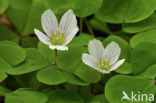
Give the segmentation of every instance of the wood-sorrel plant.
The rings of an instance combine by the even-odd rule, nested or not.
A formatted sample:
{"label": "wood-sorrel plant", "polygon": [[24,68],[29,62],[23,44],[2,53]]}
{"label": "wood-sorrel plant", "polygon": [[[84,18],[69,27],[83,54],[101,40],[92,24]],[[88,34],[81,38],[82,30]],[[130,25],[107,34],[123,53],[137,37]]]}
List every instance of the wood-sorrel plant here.
{"label": "wood-sorrel plant", "polygon": [[0,103],[139,103],[154,103],[156,90],[155,86],[156,68],[156,16],[155,12],[156,8],[156,0],[77,0],[0,0]]}

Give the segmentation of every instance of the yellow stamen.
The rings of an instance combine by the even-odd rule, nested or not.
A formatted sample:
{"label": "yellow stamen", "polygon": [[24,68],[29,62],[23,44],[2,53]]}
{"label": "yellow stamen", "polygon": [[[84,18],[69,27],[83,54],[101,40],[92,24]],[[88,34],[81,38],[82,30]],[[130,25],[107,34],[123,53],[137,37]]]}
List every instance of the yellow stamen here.
{"label": "yellow stamen", "polygon": [[97,63],[96,67],[103,70],[108,71],[110,70],[110,65],[109,61],[107,61],[99,60],[98,65]]}
{"label": "yellow stamen", "polygon": [[52,34],[52,36],[50,38],[50,43],[54,45],[63,45],[66,41],[64,34]]}

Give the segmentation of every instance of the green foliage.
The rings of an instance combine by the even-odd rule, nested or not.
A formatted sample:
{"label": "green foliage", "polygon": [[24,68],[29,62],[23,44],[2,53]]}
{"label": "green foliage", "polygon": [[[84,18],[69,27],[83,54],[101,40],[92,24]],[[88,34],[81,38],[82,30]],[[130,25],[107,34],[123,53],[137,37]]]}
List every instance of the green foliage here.
{"label": "green foliage", "polygon": [[124,23],[122,27],[125,32],[131,33],[135,33],[144,31],[152,29],[155,29],[156,27],[156,22],[155,17],[156,19],[156,13],[153,14],[153,15],[146,19],[142,21],[135,23],[125,24]]}
{"label": "green foliage", "polygon": [[8,0],[0,0],[0,14],[1,14],[5,11],[8,6]]}
{"label": "green foliage", "polygon": [[[26,35],[34,33],[34,28],[41,29],[40,19],[41,15],[44,11],[45,10],[45,6],[43,4],[42,6],[43,2],[42,0],[34,0],[32,1],[28,0],[24,0],[24,2],[22,2],[19,0],[17,2],[12,4],[13,5],[10,5],[7,11],[7,15],[11,20],[17,28],[19,33],[23,35]],[[26,2],[26,8],[22,6],[23,5],[25,4]],[[18,8],[15,6],[17,5],[21,5],[20,7],[18,6]],[[14,1],[12,0],[11,0],[12,2]],[[39,11],[41,12],[38,12]]]}
{"label": "green foliage", "polygon": [[50,62],[48,63],[54,63],[55,59],[54,61],[55,55],[55,54],[54,50],[52,50],[46,45],[41,42],[39,42],[38,47],[39,51],[42,53],[45,58],[48,58],[46,59]]}
{"label": "green foliage", "polygon": [[45,94],[38,92],[26,89],[21,89],[17,90],[6,95],[5,103],[46,103],[48,99],[48,98]]}
{"label": "green foliage", "polygon": [[148,0],[150,1],[142,0],[116,0],[112,2],[109,1],[111,0],[103,0],[103,4],[100,10],[96,13],[96,17],[99,19],[105,21],[103,22],[117,23],[121,23],[125,22],[128,23],[132,23],[137,22],[143,20],[151,15],[152,15],[152,14],[155,10],[156,9],[155,5],[156,1],[154,0]]}
{"label": "green foliage", "polygon": [[60,84],[66,81],[66,80],[63,75],[63,73],[56,67],[54,66],[50,66],[52,67],[45,68],[42,70],[40,70],[37,76],[38,80],[43,83],[50,85],[55,85]]}
{"label": "green foliage", "polygon": [[23,1],[19,0],[14,1],[16,0],[9,0],[10,3],[9,3],[11,7],[18,9],[26,9],[30,7],[32,2],[32,0],[21,0]]}
{"label": "green foliage", "polygon": [[[134,48],[136,46],[141,43],[146,42],[156,43],[156,29],[153,29],[151,30],[139,33],[132,37],[130,41],[130,45]],[[150,34],[150,35],[149,36],[149,34]]]}
{"label": "green foliage", "polygon": [[[131,96],[131,93],[132,91],[137,94],[139,92],[143,94],[144,94],[144,93],[148,95],[152,93],[155,93],[155,86],[153,82],[153,81],[146,79],[138,78],[130,76],[119,75],[112,77],[107,83],[105,89],[105,93],[106,97],[109,102],[110,103],[121,103],[121,99],[123,96],[122,91],[123,93],[123,91],[127,93],[127,95]],[[124,99],[122,102],[125,103],[135,103],[135,100],[134,102],[130,101]],[[148,103],[147,101],[146,103]]]}
{"label": "green foliage", "polygon": [[[14,66],[24,61],[26,57],[26,53],[25,53],[24,49],[23,49],[16,44],[16,43],[9,41],[0,41],[0,57],[1,57],[6,61],[13,66]],[[10,52],[11,50],[11,54]]]}
{"label": "green foliage", "polygon": [[18,42],[18,36],[5,26],[1,24],[0,25],[0,29],[1,27],[0,32],[0,40],[9,40],[13,41]]}
{"label": "green foliage", "polygon": [[[100,8],[102,4],[102,0],[91,0],[93,1],[87,0],[65,0],[67,1],[61,0],[56,0],[58,1],[52,0],[45,0],[45,4],[48,9],[50,8],[51,9],[56,13],[58,14],[62,14],[63,13],[69,9],[72,9],[76,15],[77,16],[81,17],[85,17],[90,15],[94,13]],[[59,9],[58,7],[59,5]],[[87,5],[87,9],[86,7]]]}
{"label": "green foliage", "polygon": [[148,67],[153,65],[154,63],[155,65],[156,59],[156,44],[154,43],[142,43],[138,45],[137,45],[132,52],[131,57],[131,65],[133,73],[140,73],[145,71]]}
{"label": "green foliage", "polygon": [[7,74],[3,72],[1,73],[0,74],[0,83],[7,78]]}
{"label": "green foliage", "polygon": [[100,73],[96,71],[92,68],[88,66],[83,63],[80,63],[77,67],[75,72],[75,76],[76,75],[82,79],[83,80],[90,83],[97,83],[101,78],[101,77]]}
{"label": "green foliage", "polygon": [[148,68],[142,73],[139,75],[139,77],[144,78],[149,78],[154,79],[156,77],[156,73],[155,68],[156,68],[156,64],[153,65]]}
{"label": "green foliage", "polygon": [[128,62],[124,62],[124,64],[123,64],[118,68],[115,70],[116,72],[124,74],[129,74],[133,72],[131,66],[132,65]]}
{"label": "green foliage", "polygon": [[106,99],[104,94],[102,94],[94,96],[91,100],[91,103],[108,103],[107,99]]}
{"label": "green foliage", "polygon": [[44,57],[37,49],[33,48],[27,48],[26,50],[27,58],[26,56],[26,61],[25,61],[17,66],[16,66],[13,68],[7,71],[9,72],[6,73],[10,74],[17,75],[31,72],[42,68],[48,65],[48,63],[46,59],[45,57],[44,59]]}
{"label": "green foliage", "polygon": [[89,42],[89,41],[94,39],[94,37],[88,34],[84,33],[80,33],[79,36],[78,36],[74,38],[73,39],[68,45],[69,46],[75,46],[73,47],[78,46],[87,46]]}
{"label": "green foliage", "polygon": [[4,96],[9,93],[12,91],[2,86],[0,86],[0,96]]}
{"label": "green foliage", "polygon": [[37,79],[41,82],[45,84],[52,85],[56,85],[66,82],[68,82],[72,84],[81,85],[86,85],[89,83],[86,83],[75,76],[67,72],[65,72],[59,69],[58,67],[54,66],[47,66],[49,67],[41,68],[43,69],[38,72]]}
{"label": "green foliage", "polygon": [[94,18],[90,20],[90,23],[94,29],[99,30],[100,30],[107,33],[111,33],[111,32],[106,23],[101,20],[98,19],[94,17]]}
{"label": "green foliage", "polygon": [[79,97],[79,94],[75,92],[66,90],[57,90],[53,91],[49,93],[49,97],[50,99],[49,98],[48,103],[54,103],[52,102],[59,103],[84,103],[83,99],[82,99],[80,95]]}
{"label": "green foliage", "polygon": [[11,69],[11,65],[7,63],[4,59],[0,57],[0,82],[1,82],[7,78],[7,74],[6,73],[8,69]]}
{"label": "green foliage", "polygon": [[87,51],[86,48],[87,50],[87,48],[76,46],[74,47],[69,48],[69,50],[68,51],[64,51],[60,53],[57,57],[57,64],[60,69],[73,73],[75,72],[77,67],[81,62],[82,60],[81,61],[82,53],[83,53]]}
{"label": "green foliage", "polygon": [[[156,94],[155,81],[156,83],[156,34],[156,0],[81,0],[0,0],[0,103],[24,103],[154,103],[149,101],[135,101],[123,99],[122,98],[125,92],[130,97],[132,92],[140,94]],[[67,45],[68,49],[67,51],[58,51],[51,49],[48,45],[41,42],[35,34],[33,29],[37,29],[45,33],[42,28],[41,19],[42,14],[48,9],[52,10],[56,16],[59,23],[61,17],[67,10],[72,9],[76,17],[79,31]],[[120,46],[121,50],[120,56],[117,60],[125,59],[124,63],[116,69],[108,74],[102,74],[93,68],[82,62],[82,55],[85,53],[89,54],[88,51],[88,43],[94,39],[100,40],[105,48],[110,42],[114,41]],[[58,27],[59,33],[67,34],[59,28]],[[66,31],[70,31],[69,24]],[[74,33],[69,33],[68,36],[69,37]],[[48,30],[50,28],[46,24]],[[49,19],[47,23],[50,23]],[[50,26],[54,28],[54,25]]]}

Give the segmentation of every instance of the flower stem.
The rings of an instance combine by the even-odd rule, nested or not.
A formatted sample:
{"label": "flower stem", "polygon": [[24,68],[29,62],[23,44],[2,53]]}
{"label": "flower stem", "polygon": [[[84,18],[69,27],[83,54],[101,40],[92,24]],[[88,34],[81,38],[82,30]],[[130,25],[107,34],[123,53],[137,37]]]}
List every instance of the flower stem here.
{"label": "flower stem", "polygon": [[104,86],[103,80],[104,78],[104,74],[101,74],[101,86],[105,87]]}
{"label": "flower stem", "polygon": [[80,33],[84,32],[83,31],[83,18],[80,18]]}
{"label": "flower stem", "polygon": [[95,35],[92,28],[90,24],[86,18],[84,18],[84,22],[85,22],[90,33],[90,34],[94,36]]}
{"label": "flower stem", "polygon": [[58,64],[56,63],[57,55],[57,49],[55,49],[55,61],[54,65]]}

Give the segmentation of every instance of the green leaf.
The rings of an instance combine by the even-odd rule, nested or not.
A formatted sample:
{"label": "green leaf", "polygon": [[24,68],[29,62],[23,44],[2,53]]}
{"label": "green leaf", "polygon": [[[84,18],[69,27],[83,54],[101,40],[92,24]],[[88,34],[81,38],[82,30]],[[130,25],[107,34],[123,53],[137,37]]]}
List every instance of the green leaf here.
{"label": "green leaf", "polygon": [[[80,87],[80,95],[81,95],[81,97],[82,97],[85,103],[92,103],[92,102],[90,102],[92,97],[94,96],[94,95],[90,93],[91,90],[86,90],[87,86],[85,86],[86,88]],[[88,87],[90,87],[88,86]],[[83,89],[82,88],[83,88]],[[84,89],[84,90],[83,90]],[[83,93],[82,93],[83,92]],[[93,103],[94,103],[94,102]]]}
{"label": "green leaf", "polygon": [[0,96],[4,96],[12,91],[0,85]]}
{"label": "green leaf", "polygon": [[89,21],[93,28],[97,30],[99,30],[106,33],[111,34],[111,32],[106,23],[94,17],[94,18]]}
{"label": "green leaf", "polygon": [[155,64],[151,66],[146,70],[142,73],[138,75],[138,77],[145,78],[149,78],[154,79],[156,76],[156,72],[155,67],[156,69],[156,64]]}
{"label": "green leaf", "polygon": [[79,36],[73,38],[73,40],[67,45],[70,46],[87,46],[90,40],[94,39],[94,37],[88,34],[84,33],[80,33]]}
{"label": "green leaf", "polygon": [[0,73],[4,73],[5,72],[9,69],[11,69],[11,65],[7,63],[4,59],[0,57]]}
{"label": "green leaf", "polygon": [[21,0],[23,1],[19,0],[9,0],[10,3],[9,4],[10,6],[16,9],[27,9],[31,6],[32,2],[32,0]]}
{"label": "green leaf", "polygon": [[8,6],[9,3],[8,0],[0,0],[0,14],[1,14],[5,11]]}
{"label": "green leaf", "polygon": [[6,73],[8,69],[11,69],[11,65],[7,63],[4,59],[0,57],[0,83],[7,78],[7,74]]}
{"label": "green leaf", "polygon": [[27,48],[26,50],[27,58],[25,62],[20,64],[21,65],[16,66],[11,69],[9,69],[7,73],[9,74],[16,75],[27,73],[40,69],[50,64],[48,62],[46,59],[47,58],[44,58],[40,52],[39,53],[38,49],[32,48]]}
{"label": "green leaf", "polygon": [[133,73],[139,73],[143,72],[150,66],[156,63],[156,44],[154,43],[142,43],[138,45],[133,49],[133,50],[131,54],[131,65]]}
{"label": "green leaf", "polygon": [[0,83],[4,81],[2,80],[5,80],[7,78],[7,74],[3,72],[1,73],[0,74]]}
{"label": "green leaf", "polygon": [[5,102],[6,103],[46,103],[48,99],[48,98],[45,94],[38,92],[30,90],[22,89],[24,90],[20,89],[18,90],[17,90],[6,95]]}
{"label": "green leaf", "polygon": [[46,9],[47,8],[53,10],[54,12],[58,14],[62,14],[68,10],[68,9],[72,9],[76,15],[77,16],[81,17],[85,17],[90,15],[94,13],[100,8],[102,4],[102,0],[65,0],[67,1],[61,0],[56,0],[58,1],[52,0],[45,0]]}
{"label": "green leaf", "polygon": [[139,33],[131,38],[130,43],[130,44],[133,48],[137,46],[137,45],[141,43],[146,42],[156,43],[156,29],[153,29],[151,30]]}
{"label": "green leaf", "polygon": [[[17,5],[19,5],[24,2],[22,1],[18,0],[18,2],[20,4],[15,4],[16,3],[12,4],[15,5],[12,7],[10,6],[7,11],[7,13],[6,11],[7,15],[9,18],[17,28],[19,33],[23,35],[26,35],[34,33],[34,28],[36,28],[40,30],[41,30],[41,22],[40,24],[41,19],[41,15],[45,10],[45,6],[44,8],[43,1],[41,0],[33,0],[30,7],[28,9],[26,6],[26,9],[19,9],[20,7],[17,9],[15,6]],[[25,2],[28,2],[28,6],[29,5],[31,1],[29,0],[30,1],[25,0]],[[20,3],[19,2],[20,1]]]}
{"label": "green leaf", "polygon": [[[153,81],[151,80],[139,78],[134,77],[130,76],[119,75],[112,77],[107,83],[105,89],[105,93],[106,97],[109,102],[110,103],[121,103],[121,100],[123,96],[123,91],[128,95],[130,99],[132,98],[131,95],[132,91],[134,94],[147,94],[149,96],[151,94],[155,95],[155,86]],[[136,103],[136,101],[133,102],[125,99],[123,99],[122,103]],[[145,101],[145,97],[143,102],[140,103],[149,103],[151,102]],[[138,95],[136,97],[138,101]]]}
{"label": "green leaf", "polygon": [[72,74],[67,72],[63,72],[64,77],[68,83],[74,84],[77,85],[83,85],[81,86],[85,85],[88,85],[88,83],[83,81],[79,78]]}
{"label": "green leaf", "polygon": [[37,75],[37,79],[41,82],[48,85],[56,85],[66,82],[73,84],[80,85],[87,85],[89,84],[83,81],[79,78],[72,74],[61,70],[57,67],[53,65],[50,65],[46,67],[39,71]]}
{"label": "green leaf", "polygon": [[9,40],[13,41],[18,42],[19,40],[18,36],[14,33],[8,28],[5,26],[1,24],[0,25],[0,40]]}
{"label": "green leaf", "polygon": [[38,47],[39,51],[43,54],[44,57],[48,59],[49,63],[52,63],[52,65],[55,61],[55,51],[50,49],[48,45],[46,45],[41,42],[39,42]]}
{"label": "green leaf", "polygon": [[137,23],[123,24],[122,27],[123,31],[130,33],[135,33],[144,31],[152,29],[155,29],[156,27],[156,18],[155,20],[156,16],[156,13],[153,14],[153,15],[146,19]]}
{"label": "green leaf", "polygon": [[97,83],[101,78],[101,74],[99,72],[88,66],[83,63],[82,63],[78,65],[74,74],[76,75],[81,79],[87,82],[92,83]]}
{"label": "green leaf", "polygon": [[100,94],[98,95],[97,95],[92,98],[90,103],[109,103],[106,98],[104,94]]}
{"label": "green leaf", "polygon": [[45,84],[52,85],[56,85],[66,82],[66,79],[64,77],[63,72],[60,71],[59,68],[58,68],[55,66],[49,66],[51,67],[44,68],[38,72],[37,77],[37,79],[41,82]]}
{"label": "green leaf", "polygon": [[115,70],[116,72],[124,74],[128,74],[132,73],[132,69],[130,63],[128,62],[124,62],[123,64],[116,69]]}
{"label": "green leaf", "polygon": [[81,56],[82,58],[82,53],[86,52],[86,48],[77,46],[74,46],[70,48],[68,49],[70,50],[66,51],[60,52],[57,57],[57,64],[59,68],[63,70],[68,72],[73,73],[76,71],[77,66],[81,63],[82,59]]}
{"label": "green leaf", "polygon": [[119,45],[121,49],[121,54],[120,52],[121,56],[120,54],[120,59],[123,58],[124,58],[128,61],[129,61],[130,51],[130,47],[128,43],[126,43],[128,42],[118,36],[109,36],[108,38],[103,41],[103,45],[106,47],[110,42],[114,41],[119,44]]}
{"label": "green leaf", "polygon": [[149,1],[143,0],[116,0],[112,2],[109,1],[111,0],[103,0],[103,4],[101,8],[96,15],[97,18],[105,22],[116,23],[121,23],[125,22],[128,23],[132,23],[140,21],[145,19],[151,15],[155,11],[156,7],[155,8],[156,1],[154,0],[147,0]]}
{"label": "green leaf", "polygon": [[6,61],[13,66],[14,66],[24,61],[26,57],[26,53],[25,53],[24,49],[23,49],[16,44],[16,43],[9,41],[0,41],[0,57],[1,57]]}
{"label": "green leaf", "polygon": [[120,36],[122,38],[128,42],[129,42],[129,41],[133,35],[129,33],[127,33],[123,31],[120,31],[112,33],[112,35]]}
{"label": "green leaf", "polygon": [[48,103],[84,103],[84,102],[81,96],[75,92],[67,90],[57,90],[53,91],[49,94],[49,98]]}

